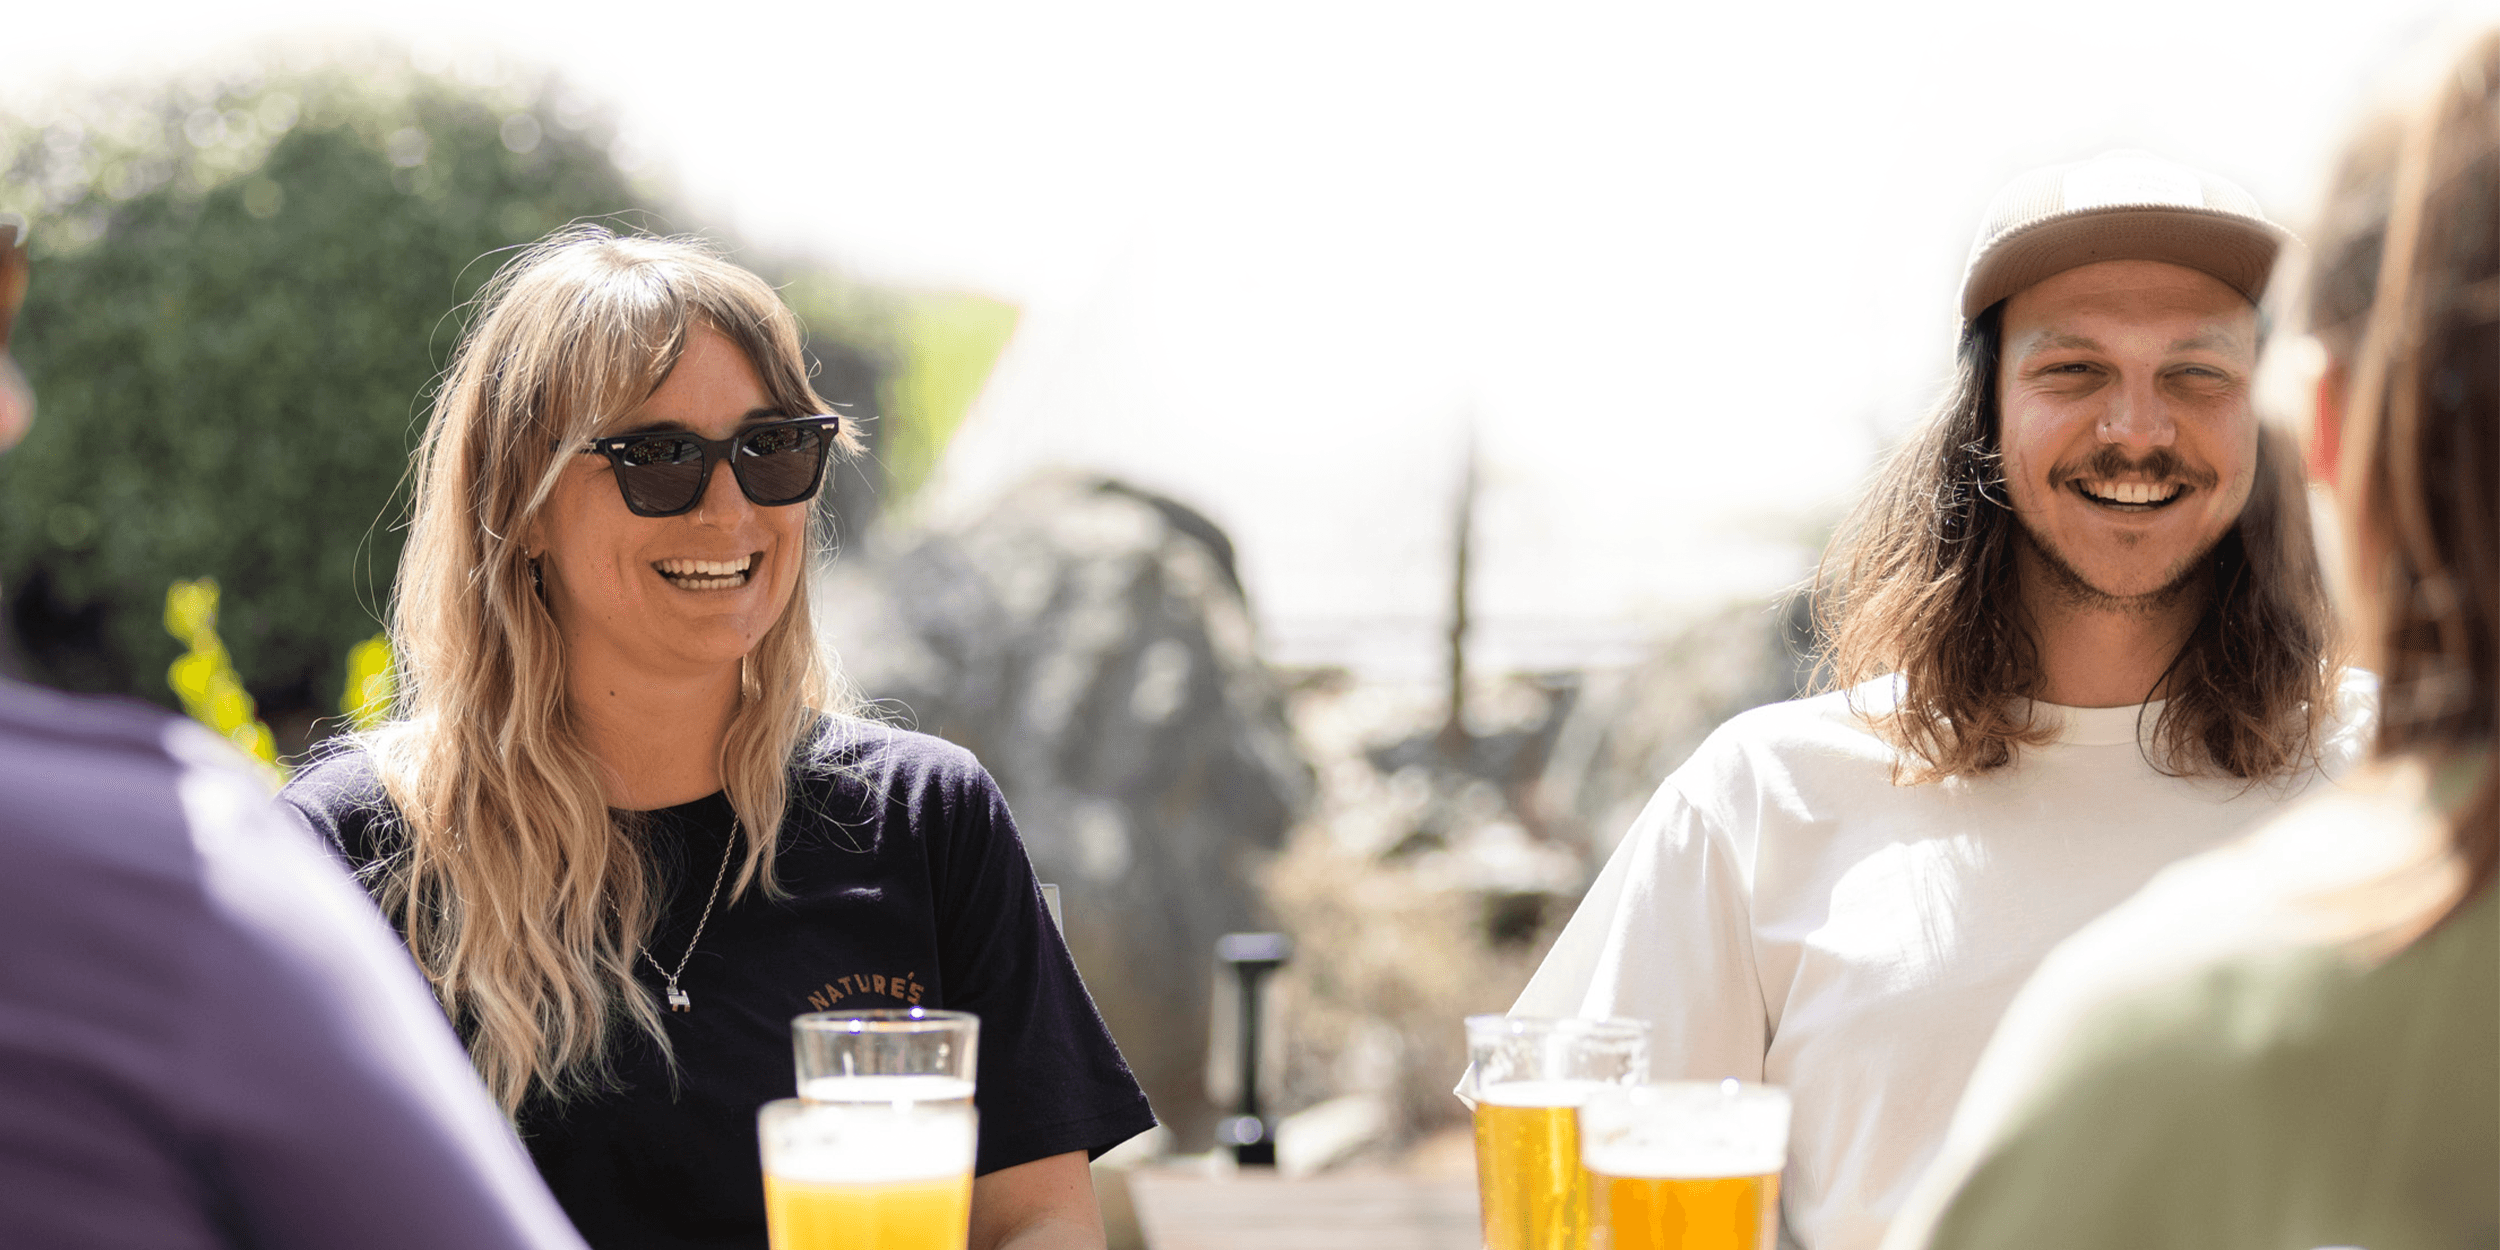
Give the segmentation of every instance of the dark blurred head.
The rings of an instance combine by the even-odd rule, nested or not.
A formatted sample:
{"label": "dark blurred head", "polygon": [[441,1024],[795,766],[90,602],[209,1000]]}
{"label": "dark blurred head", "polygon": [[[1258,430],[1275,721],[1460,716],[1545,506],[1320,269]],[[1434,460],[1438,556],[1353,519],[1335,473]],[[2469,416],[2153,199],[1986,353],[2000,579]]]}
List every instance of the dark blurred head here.
{"label": "dark blurred head", "polygon": [[2349,362],[2366,327],[2376,291],[2395,166],[2406,128],[2401,113],[2379,113],[2354,136],[2339,157],[2329,177],[2324,201],[2310,230],[2313,244],[2303,291],[2305,327],[2334,361]]}
{"label": "dark blurred head", "polygon": [[[2475,38],[2404,121],[2365,132],[2346,157],[2321,239],[2312,320],[2331,361],[2318,425],[2335,447],[2333,467],[2353,573],[2352,629],[2362,662],[2381,674],[2381,754],[2482,755],[2484,782],[2456,832],[2478,890],[2489,883],[2500,848],[2500,759],[2492,758],[2500,721],[2500,111],[2500,29]],[[2369,290],[2366,316],[2355,309],[2355,294]]]}
{"label": "dark blurred head", "polygon": [[29,273],[24,222],[6,215],[0,215],[0,452],[4,452],[22,438],[31,424],[34,408],[33,397],[8,350],[15,317],[25,294]]}

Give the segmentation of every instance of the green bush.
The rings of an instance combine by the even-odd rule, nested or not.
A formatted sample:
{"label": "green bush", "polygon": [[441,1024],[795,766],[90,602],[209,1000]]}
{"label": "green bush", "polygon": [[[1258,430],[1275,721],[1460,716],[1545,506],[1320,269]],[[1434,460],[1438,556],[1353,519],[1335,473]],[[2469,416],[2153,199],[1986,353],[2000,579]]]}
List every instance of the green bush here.
{"label": "green bush", "polygon": [[30,216],[36,268],[16,348],[41,403],[35,433],[0,463],[0,582],[38,675],[72,687],[126,691],[168,701],[167,668],[178,647],[160,623],[169,584],[210,576],[224,588],[223,632],[236,666],[265,704],[326,711],[340,685],[347,649],[373,634],[400,547],[401,484],[430,384],[459,331],[458,312],[506,249],[574,218],[633,213],[645,204],[594,132],[568,126],[528,93],[483,91],[403,72],[337,73],[274,81],[253,75],[146,96],[95,99],[47,118],[0,121],[1,206]]}
{"label": "green bush", "polygon": [[[18,354],[42,401],[35,434],[0,463],[0,588],[37,677],[65,686],[174,701],[165,674],[179,647],[159,623],[168,586],[210,576],[223,588],[222,631],[237,669],[291,751],[355,676],[350,650],[374,634],[400,550],[406,462],[469,300],[510,248],[585,217],[628,228],[672,228],[613,160],[597,120],[554,90],[465,86],[386,65],[268,80],[254,71],[154,92],[97,97],[41,118],[0,118],[0,206],[33,220],[37,273],[20,326]],[[818,388],[855,416],[874,418],[891,361],[910,354],[888,331],[891,299],[809,267],[757,265],[807,293]],[[863,529],[877,505],[873,462],[845,470],[842,522]]]}
{"label": "green bush", "polygon": [[[601,220],[620,228],[681,229],[610,155],[610,138],[595,111],[553,84],[478,86],[414,72],[387,55],[354,67],[271,75],[254,68],[84,99],[36,116],[0,117],[0,209],[30,218],[36,270],[13,347],[41,402],[34,434],[0,462],[0,581],[13,631],[40,681],[177,702],[166,675],[181,647],[162,624],[169,586],[210,577],[222,588],[218,632],[283,751],[299,750],[356,676],[350,650],[375,636],[402,544],[407,460],[471,298],[509,250],[572,220]],[[874,291],[817,266],[738,256],[780,284],[809,331],[818,390],[859,420],[872,454],[836,475],[831,523],[849,541],[926,474],[1014,328],[1015,310],[977,296]]]}

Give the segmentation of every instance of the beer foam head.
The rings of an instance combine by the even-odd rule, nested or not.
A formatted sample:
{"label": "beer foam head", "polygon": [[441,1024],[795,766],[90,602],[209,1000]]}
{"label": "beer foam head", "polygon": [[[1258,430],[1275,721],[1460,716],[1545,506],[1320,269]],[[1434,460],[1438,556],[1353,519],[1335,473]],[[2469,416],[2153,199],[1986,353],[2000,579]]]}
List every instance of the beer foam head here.
{"label": "beer foam head", "polygon": [[1587,1102],[1593,1093],[1604,1086],[1603,1082],[1579,1080],[1529,1080],[1525,1081],[1506,1081],[1480,1087],[1476,1093],[1477,1100],[1486,1105],[1534,1108],[1577,1107]]}
{"label": "beer foam head", "polygon": [[1785,1163],[1790,1105],[1787,1090],[1729,1081],[1720,1083],[1689,1082],[1604,1089],[1595,1093],[1579,1112],[1583,1162],[1590,1171],[1611,1176],[1691,1179],[1765,1175],[1779,1172]]}
{"label": "beer foam head", "polygon": [[793,1099],[769,1103],[758,1115],[764,1170],[783,1180],[820,1184],[872,1184],[968,1176],[974,1163],[976,1116],[968,1101],[865,1101],[815,1102]]}

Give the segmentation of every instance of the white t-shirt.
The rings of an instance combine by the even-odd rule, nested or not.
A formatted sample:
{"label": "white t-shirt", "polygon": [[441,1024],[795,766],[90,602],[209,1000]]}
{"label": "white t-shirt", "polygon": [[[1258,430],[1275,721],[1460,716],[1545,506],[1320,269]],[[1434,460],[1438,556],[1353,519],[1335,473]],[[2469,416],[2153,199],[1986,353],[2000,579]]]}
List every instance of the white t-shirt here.
{"label": "white t-shirt", "polygon": [[[2277,783],[2163,776],[2137,741],[2158,719],[2160,704],[2098,710],[2037,705],[2064,723],[2054,743],[2019,750],[2015,764],[1980,776],[1905,787],[1892,782],[1896,753],[1849,704],[1881,716],[1895,687],[1888,681],[1749,711],[1724,724],[1666,782],[1636,821],[1513,1009],[1513,1015],[1632,1017],[1651,1021],[1655,1079],[1742,1077],[1788,1087],[1794,1104],[1789,1163],[1783,1181],[1784,1237],[1815,1250],[1871,1250],[1942,1139],[1964,1084],[2007,1002],[2051,947],[2138,889],[2162,866],[2230,839],[2308,788],[2315,772]],[[2354,673],[2342,688],[2343,713],[2325,744],[2325,772],[2339,776],[2363,748],[2374,680]]]}
{"label": "white t-shirt", "polygon": [[[2500,917],[2488,892],[2416,941],[2423,923],[2444,915],[2464,869],[2449,857],[2448,823],[2421,760],[2402,759],[2358,773],[2248,837],[2164,869],[2147,887],[2058,946],[2012,1002],[1969,1083],[1941,1152],[1893,1223],[1887,1247],[2191,1247],[2197,1250],[2490,1246],[2500,1216]],[[2444,787],[2452,801],[2472,792],[2478,773],[2468,756]]]}

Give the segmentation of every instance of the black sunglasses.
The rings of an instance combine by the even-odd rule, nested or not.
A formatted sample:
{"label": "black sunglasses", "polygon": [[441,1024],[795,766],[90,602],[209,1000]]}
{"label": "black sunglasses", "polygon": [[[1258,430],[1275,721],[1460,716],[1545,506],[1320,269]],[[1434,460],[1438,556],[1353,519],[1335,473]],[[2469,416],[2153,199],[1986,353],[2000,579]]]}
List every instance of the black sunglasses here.
{"label": "black sunglasses", "polygon": [[614,467],[617,485],[629,511],[648,518],[684,515],[699,505],[717,460],[727,460],[745,498],[762,507],[788,506],[810,500],[821,488],[828,455],[839,429],[839,417],[830,413],[757,424],[724,439],[707,439],[689,432],[652,432],[593,439],[583,451],[606,456]]}

